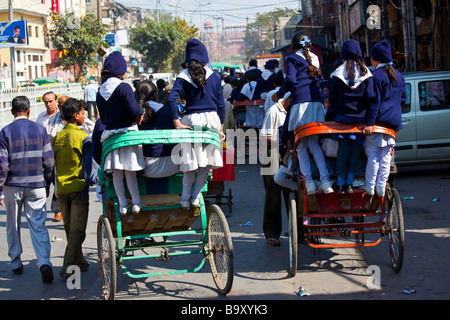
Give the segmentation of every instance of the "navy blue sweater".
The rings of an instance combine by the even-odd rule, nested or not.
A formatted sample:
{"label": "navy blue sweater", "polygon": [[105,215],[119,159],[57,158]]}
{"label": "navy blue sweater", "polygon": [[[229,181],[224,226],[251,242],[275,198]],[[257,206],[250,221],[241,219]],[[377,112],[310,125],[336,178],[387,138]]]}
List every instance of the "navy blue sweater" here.
{"label": "navy blue sweater", "polygon": [[214,73],[207,78],[207,83],[202,91],[187,80],[177,77],[168,99],[168,104],[173,120],[179,119],[177,100],[180,96],[181,92],[184,92],[184,99],[186,100],[186,104],[184,108],[187,114],[199,113],[216,111],[222,123],[224,122],[225,116],[225,104],[223,96],[223,91],[220,77]]}
{"label": "navy blue sweater", "polygon": [[100,91],[97,95],[97,105],[101,119],[104,125],[106,130],[110,130],[124,128],[131,126],[132,124],[136,122],[136,116],[143,115],[143,110],[137,102],[132,87],[127,83],[120,83],[115,89],[111,96],[107,101],[101,96]]}
{"label": "navy blue sweater", "polygon": [[[155,120],[151,123],[143,123],[139,126],[139,130],[156,130],[175,129],[174,126],[171,113],[168,106],[162,106],[155,114]],[[145,157],[161,157],[170,156],[174,145],[168,144],[143,144],[143,152]]]}
{"label": "navy blue sweater", "polygon": [[326,121],[331,121],[335,120],[336,116],[355,118],[366,118],[366,113],[375,97],[375,93],[373,83],[373,77],[370,77],[363,81],[357,88],[353,90],[338,77],[331,77],[328,83],[329,89],[329,106],[325,117]]}
{"label": "navy blue sweater", "polygon": [[308,69],[310,66],[308,62],[297,54],[290,54],[286,61],[286,77],[280,89],[277,93],[278,98],[282,98],[289,90],[291,93],[292,104],[314,101],[321,102],[323,103],[323,99],[320,88],[319,80],[308,75]]}
{"label": "navy blue sweater", "polygon": [[372,72],[374,79],[374,85],[376,93],[376,97],[373,102],[368,113],[366,123],[368,125],[374,125],[375,123],[392,129],[396,131],[402,129],[402,112],[401,108],[402,104],[406,102],[407,97],[406,93],[404,77],[396,69],[397,81],[391,81],[388,76],[385,70],[381,67]]}

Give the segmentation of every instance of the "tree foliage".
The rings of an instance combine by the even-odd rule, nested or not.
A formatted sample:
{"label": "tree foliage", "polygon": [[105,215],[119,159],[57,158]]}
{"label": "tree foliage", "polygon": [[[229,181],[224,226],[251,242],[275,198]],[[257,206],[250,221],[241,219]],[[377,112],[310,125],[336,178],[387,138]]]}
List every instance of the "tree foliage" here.
{"label": "tree foliage", "polygon": [[185,20],[178,17],[173,18],[168,14],[160,14],[158,21],[159,23],[149,18],[145,18],[142,24],[130,30],[130,46],[135,50],[141,53],[144,57],[147,66],[153,68],[153,72],[162,72],[179,71],[180,65],[184,60],[184,51],[187,40],[198,36],[198,28],[188,25]]}
{"label": "tree foliage", "polygon": [[247,25],[245,33],[246,54],[248,59],[249,59],[257,55],[268,54],[273,45],[273,33],[274,25],[279,25],[279,17],[291,17],[296,15],[296,11],[288,8],[282,9],[277,7],[275,10],[261,14],[257,13],[255,21]]}
{"label": "tree foliage", "polygon": [[87,72],[87,67],[97,64],[96,60],[97,52],[100,47],[109,47],[102,39],[108,30],[107,26],[101,24],[95,16],[91,14],[86,15],[79,19],[71,12],[64,15],[56,13],[51,13],[50,27],[44,27],[45,34],[49,37],[54,48],[60,52],[59,61],[62,67],[66,70],[72,69],[77,83]]}

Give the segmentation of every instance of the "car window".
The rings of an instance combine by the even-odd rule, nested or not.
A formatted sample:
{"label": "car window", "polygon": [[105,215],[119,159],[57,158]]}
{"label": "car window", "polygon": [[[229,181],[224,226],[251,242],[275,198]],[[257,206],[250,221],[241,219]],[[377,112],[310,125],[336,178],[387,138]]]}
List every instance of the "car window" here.
{"label": "car window", "polygon": [[450,80],[445,81],[435,81],[419,82],[418,87],[419,91],[420,107],[421,111],[430,111],[435,110],[450,109]]}
{"label": "car window", "polygon": [[407,93],[407,98],[406,102],[402,105],[402,113],[409,113],[411,110],[411,85],[410,83],[406,83],[405,85],[406,95]]}

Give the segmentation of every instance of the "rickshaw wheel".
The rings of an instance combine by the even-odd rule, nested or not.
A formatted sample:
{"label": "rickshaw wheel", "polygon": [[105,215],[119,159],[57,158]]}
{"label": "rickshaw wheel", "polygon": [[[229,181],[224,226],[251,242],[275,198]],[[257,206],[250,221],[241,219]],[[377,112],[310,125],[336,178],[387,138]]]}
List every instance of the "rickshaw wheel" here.
{"label": "rickshaw wheel", "polygon": [[208,221],[208,246],[210,250],[208,258],[213,279],[219,291],[223,296],[230,292],[232,286],[234,273],[233,252],[233,248],[231,236],[226,218],[219,206],[214,204],[209,206],[207,211]]}
{"label": "rickshaw wheel", "polygon": [[290,193],[289,198],[289,229],[288,233],[289,243],[289,264],[291,276],[296,276],[297,266],[298,244],[297,221],[297,211],[296,198],[295,193]]}
{"label": "rickshaw wheel", "polygon": [[102,282],[103,294],[106,300],[114,300],[116,287],[116,267],[115,246],[115,242],[109,221],[105,216],[101,215],[98,221],[97,230],[97,239],[98,259]]}
{"label": "rickshaw wheel", "polygon": [[389,244],[389,250],[391,263],[392,267],[395,272],[399,272],[401,270],[403,262],[404,246],[405,235],[404,234],[404,229],[403,212],[400,197],[398,191],[394,188],[390,189],[392,195],[390,198],[389,209],[387,219],[387,225]]}

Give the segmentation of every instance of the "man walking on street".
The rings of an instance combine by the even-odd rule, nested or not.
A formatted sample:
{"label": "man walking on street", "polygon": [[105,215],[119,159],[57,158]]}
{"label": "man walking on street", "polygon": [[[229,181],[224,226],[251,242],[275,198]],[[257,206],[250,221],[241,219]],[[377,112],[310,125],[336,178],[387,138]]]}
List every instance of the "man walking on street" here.
{"label": "man walking on street", "polygon": [[[43,95],[43,99],[46,109],[47,110],[38,115],[36,122],[42,124],[45,128],[49,135],[52,127],[50,122],[50,118],[54,117],[58,111],[57,102],[57,98],[56,94],[50,91]],[[54,214],[54,222],[58,222],[62,220],[62,217],[57,199],[54,191],[52,195],[51,209]]]}
{"label": "man walking on street", "polygon": [[85,100],[87,103],[88,118],[91,120],[94,120],[98,118],[98,113],[96,105],[96,98],[98,90],[98,86],[96,85],[94,80],[89,80],[89,84],[85,87]]}
{"label": "man walking on street", "polygon": [[8,253],[11,259],[11,264],[14,274],[21,274],[23,270],[23,265],[21,261],[22,246],[20,236],[20,227],[22,206],[25,213],[29,227],[32,244],[37,257],[37,262],[41,272],[43,282],[49,282],[53,280],[52,266],[50,260],[50,241],[48,231],[45,226],[46,214],[45,206],[48,187],[54,178],[54,160],[52,148],[45,128],[41,125],[29,120],[30,110],[30,103],[27,97],[23,96],[13,98],[11,111],[14,116],[13,122],[5,127],[0,132],[0,205],[5,204],[7,221],[6,222]]}

